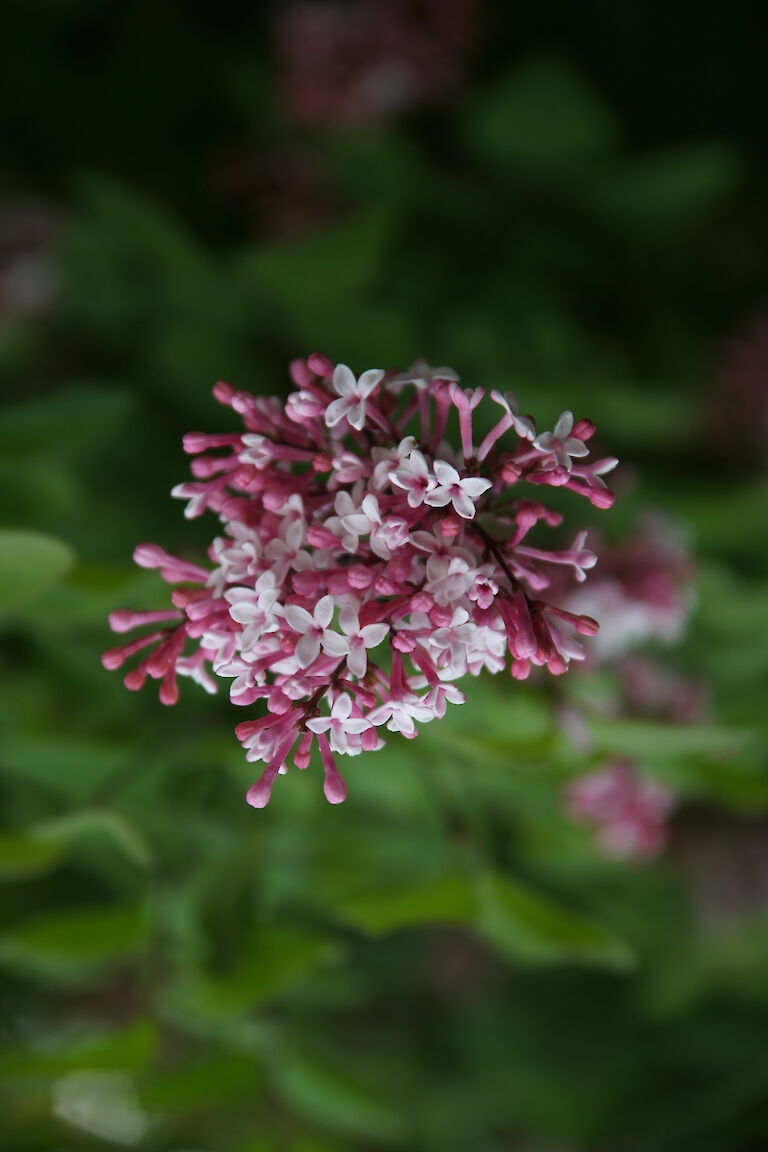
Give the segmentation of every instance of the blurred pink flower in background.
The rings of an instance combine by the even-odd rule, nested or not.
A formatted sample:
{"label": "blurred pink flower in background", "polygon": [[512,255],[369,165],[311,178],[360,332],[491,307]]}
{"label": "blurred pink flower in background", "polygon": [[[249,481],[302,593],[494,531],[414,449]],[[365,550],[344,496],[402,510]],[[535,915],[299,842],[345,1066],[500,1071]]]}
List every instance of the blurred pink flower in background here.
{"label": "blurred pink flower in background", "polygon": [[54,297],[56,285],[51,252],[59,229],[59,222],[55,213],[48,205],[34,201],[0,201],[0,323],[13,319],[36,318],[44,312]]}
{"label": "blurred pink flower in background", "polygon": [[589,656],[599,661],[614,659],[650,641],[672,644],[682,639],[693,603],[691,561],[684,541],[664,517],[654,514],[646,516],[626,544],[600,547],[600,562],[588,584],[576,586],[567,600],[568,609],[601,619],[601,631],[589,645]]}
{"label": "blurred pink flower in background", "polygon": [[361,0],[357,3],[330,1],[317,3],[300,0],[283,8],[276,32],[283,104],[293,117],[308,122],[354,125],[381,122],[410,108],[438,103],[448,97],[460,84],[465,56],[474,38],[476,4],[471,0]]}
{"label": "blurred pink flower in background", "polygon": [[628,758],[616,758],[596,770],[573,781],[566,790],[566,802],[571,817],[593,828],[598,848],[611,858],[642,861],[655,857],[665,845],[667,819],[673,804],[672,794],[660,783],[640,774],[636,764]]}
{"label": "blurred pink flower in background", "polygon": [[688,724],[703,721],[707,716],[709,701],[706,686],[700,681],[663,666],[660,662],[634,654],[616,662],[616,674],[624,705],[630,714],[636,716],[647,716],[682,724]]}

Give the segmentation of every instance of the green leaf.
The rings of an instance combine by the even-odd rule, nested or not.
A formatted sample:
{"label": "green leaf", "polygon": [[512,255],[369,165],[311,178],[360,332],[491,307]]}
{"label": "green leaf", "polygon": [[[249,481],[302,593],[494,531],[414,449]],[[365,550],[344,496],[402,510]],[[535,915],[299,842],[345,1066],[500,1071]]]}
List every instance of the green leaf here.
{"label": "green leaf", "polygon": [[470,141],[489,159],[533,173],[561,170],[599,154],[609,148],[616,138],[616,126],[610,112],[584,79],[567,63],[553,59],[534,62],[505,76],[483,95],[469,123]]}
{"label": "green leaf", "polygon": [[258,1093],[263,1074],[260,1064],[249,1056],[236,1054],[207,1054],[198,1059],[178,1061],[169,1067],[154,1067],[139,1085],[139,1093],[142,1105],[149,1111],[171,1113],[198,1112],[202,1109],[220,1108],[236,1104],[252,1104]]}
{"label": "green leaf", "polygon": [[379,268],[385,247],[391,235],[391,221],[387,215],[379,211],[372,211],[351,218],[336,226],[324,228],[297,240],[264,246],[247,254],[241,263],[240,274],[245,284],[271,305],[292,314],[301,314],[327,300],[339,303],[345,299],[354,299],[372,280]]}
{"label": "green leaf", "polygon": [[62,541],[39,533],[15,529],[0,529],[0,610],[10,609],[30,601],[39,596],[64,576],[74,562],[74,555],[69,545]]}
{"label": "green leaf", "polygon": [[151,863],[150,849],[135,827],[116,811],[94,808],[75,812],[39,825],[32,831],[37,843],[61,849],[93,835],[107,838],[126,856],[141,867],[149,867]]}
{"label": "green leaf", "polygon": [[[122,739],[107,739],[89,734],[37,731],[44,726],[40,721],[23,726],[19,732],[0,732],[0,753],[4,770],[28,782],[33,781],[68,799],[70,804],[86,804],[88,796],[112,773],[118,770],[135,751]],[[15,718],[9,711],[4,725],[8,729]]]}
{"label": "green leaf", "polygon": [[632,160],[602,172],[589,195],[600,211],[623,225],[628,224],[645,228],[690,228],[697,225],[738,183],[742,168],[737,156],[726,146],[711,144],[678,148],[671,152]]}
{"label": "green leaf", "polygon": [[279,1091],[290,1107],[309,1119],[344,1134],[373,1138],[378,1143],[394,1143],[404,1138],[404,1124],[399,1113],[374,1091],[343,1072],[331,1069],[325,1061],[321,1063],[303,1054],[282,1052],[274,1065],[275,1077]]}
{"label": "green leaf", "polygon": [[236,966],[221,977],[201,976],[179,981],[169,993],[168,1004],[173,1012],[203,1020],[220,1020],[227,1015],[239,1015],[257,1006],[274,1001],[306,978],[308,973],[328,958],[331,951],[327,937],[278,929],[254,931],[241,949]]}
{"label": "green leaf", "polygon": [[112,1031],[101,1031],[82,1037],[73,1038],[71,1031],[65,1031],[64,1036],[57,1036],[49,1027],[45,1045],[36,1050],[0,1049],[0,1077],[3,1081],[28,1078],[51,1079],[80,1068],[102,1068],[133,1069],[148,1063],[155,1045],[155,1028],[149,1021],[139,1021],[127,1027]]}
{"label": "green leaf", "polygon": [[145,318],[153,327],[162,322],[169,306],[174,305],[179,294],[194,293],[207,272],[207,260],[178,222],[158,205],[130,188],[103,177],[90,176],[81,181],[81,211],[65,234],[61,245],[63,274],[67,290],[65,299],[69,310],[90,327],[115,339],[126,339]]}
{"label": "green leaf", "polygon": [[379,936],[404,928],[434,924],[466,925],[472,921],[475,903],[473,889],[468,878],[457,874],[439,877],[414,886],[372,893],[343,903],[334,911],[340,920],[370,935]]}
{"label": "green leaf", "polygon": [[732,755],[747,745],[752,737],[752,732],[709,725],[683,725],[656,723],[648,721],[605,719],[592,717],[587,721],[596,746],[600,752],[630,755],[638,759],[658,759],[667,760],[686,757],[722,757]]}
{"label": "green leaf", "polygon": [[512,960],[539,963],[564,963],[575,962],[621,969],[631,966],[633,958],[630,948],[609,930],[594,921],[523,885],[508,878],[490,874],[482,877],[479,889],[480,904],[479,929],[482,936],[497,950]]}
{"label": "green leaf", "polygon": [[449,875],[406,889],[375,894],[346,903],[336,912],[343,921],[373,936],[380,936],[405,928],[444,924],[476,928],[484,939],[502,954],[517,961],[550,963],[575,961],[622,968],[631,962],[631,953],[625,944],[606,928],[521,884],[496,875],[483,875],[478,882],[467,876]]}
{"label": "green leaf", "polygon": [[61,847],[55,843],[46,843],[29,835],[21,833],[13,834],[0,834],[0,881],[15,881],[37,876],[55,867],[62,855]]}
{"label": "green leaf", "polygon": [[118,431],[130,414],[134,403],[132,395],[126,389],[110,385],[86,384],[65,387],[5,408],[0,426],[0,446],[5,450],[41,451],[59,460],[78,461],[99,451],[107,440]]}
{"label": "green leaf", "polygon": [[73,979],[84,978],[103,968],[136,955],[145,944],[146,924],[142,910],[135,907],[75,908],[34,917],[0,934],[0,963],[24,975],[46,979]]}

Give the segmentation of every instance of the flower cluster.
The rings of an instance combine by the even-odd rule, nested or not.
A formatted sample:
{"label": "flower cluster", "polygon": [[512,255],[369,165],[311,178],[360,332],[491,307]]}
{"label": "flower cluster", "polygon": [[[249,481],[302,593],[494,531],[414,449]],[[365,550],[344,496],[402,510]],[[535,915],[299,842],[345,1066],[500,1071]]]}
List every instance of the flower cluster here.
{"label": "flower cluster", "polygon": [[[289,763],[305,769],[316,746],[325,773],[325,797],[338,804],[347,794],[335,757],[379,749],[384,729],[413,738],[417,725],[444,716],[447,704],[465,701],[456,682],[465,676],[508,669],[520,681],[537,665],[558,676],[585,653],[579,638],[597,633],[595,620],[552,604],[545,596],[552,573],[567,567],[582,581],[596,560],[580,531],[571,546],[549,551],[532,544],[528,535],[538,525],[557,527],[563,517],[529,495],[547,485],[571,489],[602,509],[614,502],[602,476],[616,464],[614,457],[586,462],[592,422],[564,413],[553,431],[538,434],[532,420],[519,414],[511,396],[492,391],[491,420],[478,427],[483,389],[463,389],[454,370],[418,363],[402,374],[369,369],[357,378],[348,367],[315,354],[290,365],[294,389],[283,403],[217,384],[213,395],[240,415],[244,431],[222,434],[189,433],[183,443],[193,459],[193,479],[174,488],[191,518],[211,510],[222,524],[205,567],[170,555],[154,544],[139,545],[134,560],[175,586],[168,611],[113,613],[109,621],[116,632],[147,626],[146,635],[104,654],[105,667],[118,668],[132,655],[150,649],[125,676],[126,687],[137,690],[149,677],[160,681],[160,701],[171,705],[178,698],[177,675],[190,676],[211,692],[218,678],[229,679],[231,702],[246,708],[264,701],[266,712],[235,729],[249,759],[266,767],[246,797],[257,808],[268,803],[274,779]],[[461,448],[451,448],[444,436],[456,424]]]}
{"label": "flower cluster", "polygon": [[572,817],[590,826],[594,831],[598,846],[605,855],[616,859],[642,861],[655,857],[663,848],[667,832],[667,818],[673,805],[673,796],[659,781],[640,775],[633,760],[619,757],[571,783],[567,793],[568,808]]}
{"label": "flower cluster", "polygon": [[338,0],[298,0],[281,11],[278,32],[278,54],[281,67],[283,101],[293,115],[308,123],[353,124],[380,123],[407,109],[439,102],[456,88],[461,76],[464,56],[473,37],[474,0],[356,0],[355,4]]}

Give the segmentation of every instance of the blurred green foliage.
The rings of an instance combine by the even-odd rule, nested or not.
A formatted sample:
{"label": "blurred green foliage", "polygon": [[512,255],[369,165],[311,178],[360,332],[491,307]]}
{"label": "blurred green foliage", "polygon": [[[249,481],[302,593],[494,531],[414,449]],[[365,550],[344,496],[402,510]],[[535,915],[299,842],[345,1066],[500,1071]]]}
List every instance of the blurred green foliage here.
{"label": "blurred green foliage", "polygon": [[[768,526],[765,474],[712,447],[717,365],[727,334],[758,305],[765,285],[762,142],[751,120],[737,130],[744,78],[713,132],[692,113],[703,82],[694,52],[658,79],[667,95],[691,84],[676,111],[617,80],[616,39],[653,86],[641,49],[603,27],[604,5],[579,10],[595,44],[586,48],[563,9],[561,37],[543,37],[529,14],[517,24],[502,3],[484,9],[486,35],[464,93],[444,110],[370,130],[300,129],[276,105],[267,9],[43,2],[10,4],[0,57],[18,117],[2,183],[4,201],[45,200],[57,217],[56,240],[45,253],[55,285],[45,308],[0,313],[0,379],[8,397],[0,419],[0,797],[0,1085],[4,1147],[20,1152],[110,1147],[241,1152],[336,1152],[382,1148],[442,1152],[758,1152],[768,1141],[768,772]],[[671,664],[705,678],[714,701],[706,724],[593,716],[593,752],[579,753],[552,719],[570,692],[596,700],[616,690],[597,673],[573,685],[473,682],[468,703],[419,735],[352,763],[349,802],[330,809],[310,776],[289,774],[264,813],[243,803],[251,774],[231,733],[237,710],[188,686],[175,712],[128,692],[100,666],[110,608],[162,604],[162,588],[129,562],[134,543],[149,538],[192,558],[206,545],[207,523],[186,523],[166,493],[186,472],[179,436],[190,427],[228,428],[208,389],[218,377],[261,393],[285,389],[287,361],[316,348],[357,367],[406,365],[419,354],[456,367],[467,382],[513,389],[544,425],[568,405],[596,420],[602,447],[626,460],[617,506],[600,524],[618,539],[648,503],[680,519],[697,550],[697,605],[690,634]],[[606,862],[563,811],[562,788],[569,779],[614,753],[636,756],[682,797],[667,857],[645,868]],[[267,217],[221,197],[216,169],[224,145],[249,161],[279,147],[303,150],[332,191],[333,213],[288,237],[271,235]],[[650,6],[648,19],[666,35],[667,6]],[[725,42],[751,54],[723,14]]]}

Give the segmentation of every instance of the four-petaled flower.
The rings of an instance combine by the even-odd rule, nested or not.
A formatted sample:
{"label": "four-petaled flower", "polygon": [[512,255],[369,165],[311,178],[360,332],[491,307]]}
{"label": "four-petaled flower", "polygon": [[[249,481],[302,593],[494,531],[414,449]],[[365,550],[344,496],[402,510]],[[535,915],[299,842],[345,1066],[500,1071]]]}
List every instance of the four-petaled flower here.
{"label": "four-petaled flower", "polygon": [[400,467],[389,473],[389,479],[395,486],[406,491],[408,505],[412,508],[416,508],[423,504],[428,492],[435,487],[435,481],[431,474],[424,454],[418,449],[413,449],[405,460],[401,462]]}
{"label": "four-petaled flower", "polygon": [[246,650],[254,646],[264,633],[275,630],[278,625],[278,617],[284,613],[278,601],[280,595],[272,570],[262,574],[257,580],[253,589],[238,587],[225,592],[225,598],[229,605],[229,615],[233,621],[243,626],[243,645]]}
{"label": "four-petaled flower", "polygon": [[306,727],[316,734],[329,733],[331,749],[340,754],[350,752],[348,735],[359,735],[372,726],[368,719],[352,716],[352,699],[348,693],[340,693],[336,697],[331,708],[330,715],[319,716],[306,720]]}
{"label": "four-petaled flower", "polygon": [[572,467],[572,458],[579,458],[589,455],[589,448],[582,440],[571,436],[574,423],[573,412],[565,411],[560,416],[552,432],[545,432],[534,439],[533,444],[539,451],[550,452],[554,455],[559,466],[570,471]]}
{"label": "four-petaled flower", "polygon": [[334,370],[332,384],[339,397],[329,404],[325,412],[325,424],[332,429],[345,418],[352,427],[361,431],[366,421],[366,400],[384,377],[384,371],[379,369],[368,369],[357,380],[348,366],[339,363]]}
{"label": "four-petaled flower", "polygon": [[434,507],[441,507],[451,503],[457,514],[465,519],[472,519],[475,515],[475,501],[493,486],[489,480],[478,477],[462,478],[457,470],[446,461],[436,460],[434,466],[434,472],[438,485],[426,493],[425,498],[426,503]]}
{"label": "four-petaled flower", "polygon": [[406,692],[400,696],[390,698],[370,712],[368,718],[371,723],[377,726],[386,722],[386,726],[389,731],[402,733],[406,737],[411,738],[416,735],[415,721],[428,722],[434,718],[435,713],[423,700],[414,693]]}
{"label": "four-petaled flower", "polygon": [[346,658],[349,674],[362,679],[367,670],[367,650],[378,646],[389,631],[389,625],[384,623],[375,623],[360,627],[358,612],[352,604],[347,604],[341,610],[339,617],[339,625],[344,635],[331,631],[326,634],[323,641],[324,650],[330,655],[337,658]]}
{"label": "four-petaled flower", "polygon": [[279,537],[270,540],[265,549],[265,555],[272,563],[272,569],[278,581],[283,581],[290,569],[302,570],[312,566],[312,558],[306,550],[301,549],[307,526],[299,516],[292,519],[286,518],[281,524]]}
{"label": "four-petaled flower", "polygon": [[317,603],[312,614],[303,607],[296,605],[287,605],[284,610],[286,622],[294,632],[301,634],[301,638],[296,644],[295,655],[300,667],[305,668],[312,664],[317,657],[328,636],[333,635],[328,630],[334,614],[334,598],[328,595],[321,598]]}

